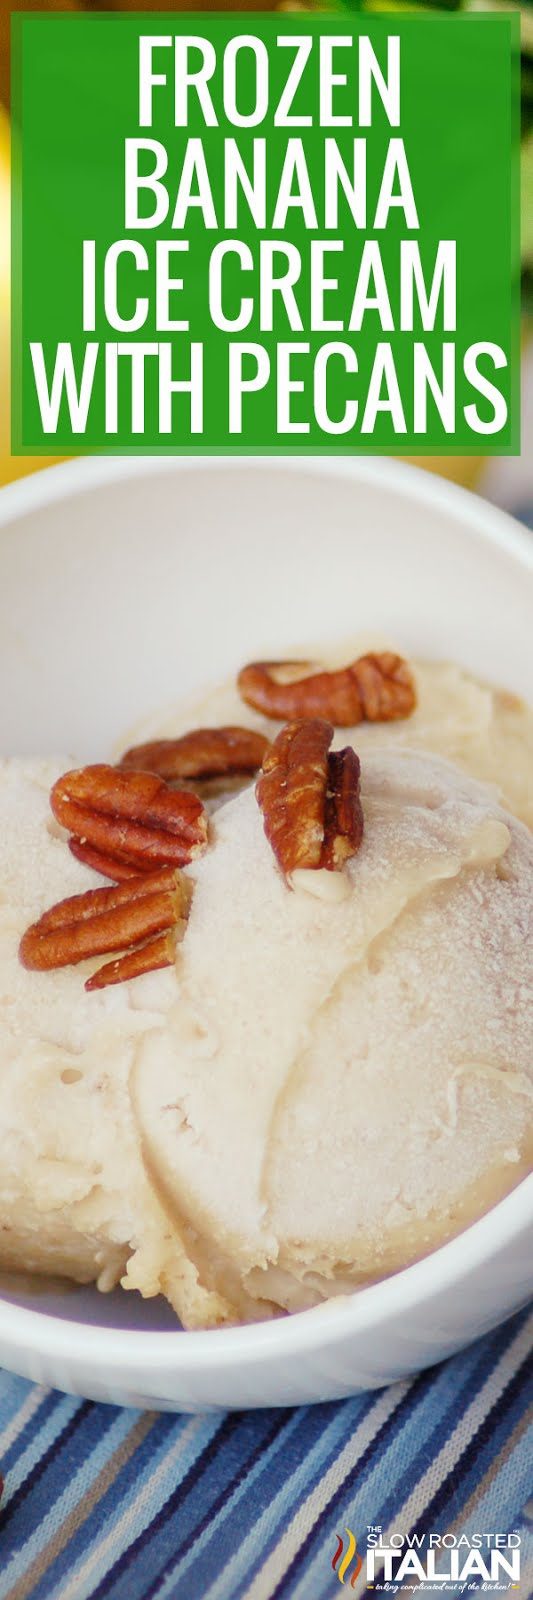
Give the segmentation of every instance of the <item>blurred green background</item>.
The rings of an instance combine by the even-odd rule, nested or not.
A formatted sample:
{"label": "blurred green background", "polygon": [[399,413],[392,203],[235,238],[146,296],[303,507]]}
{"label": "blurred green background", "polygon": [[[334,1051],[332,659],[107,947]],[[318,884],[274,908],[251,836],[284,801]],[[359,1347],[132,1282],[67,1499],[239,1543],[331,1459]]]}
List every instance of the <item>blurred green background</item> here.
{"label": "blurred green background", "polygon": [[[91,0],[20,0],[12,5],[0,0],[0,484],[48,464],[44,458],[13,458],[10,453],[9,436],[9,47],[11,11],[16,10],[165,10],[169,11],[244,10],[248,12],[278,9],[285,11],[316,10],[346,14],[353,10],[393,12],[419,10],[520,11],[521,21],[521,244],[523,323],[524,343],[530,343],[533,327],[533,0],[525,0],[518,6],[509,4],[509,0],[426,0],[422,5],[416,0],[362,0],[361,6],[349,0],[282,0],[277,7],[268,0],[235,0],[229,5],[223,0],[185,0],[185,4],[172,4],[170,0],[140,0],[136,5],[127,0],[111,0],[110,4],[93,4]],[[484,458],[448,456],[444,458],[423,457],[420,464],[470,485],[477,483]],[[523,436],[523,449],[531,453],[533,442]]]}

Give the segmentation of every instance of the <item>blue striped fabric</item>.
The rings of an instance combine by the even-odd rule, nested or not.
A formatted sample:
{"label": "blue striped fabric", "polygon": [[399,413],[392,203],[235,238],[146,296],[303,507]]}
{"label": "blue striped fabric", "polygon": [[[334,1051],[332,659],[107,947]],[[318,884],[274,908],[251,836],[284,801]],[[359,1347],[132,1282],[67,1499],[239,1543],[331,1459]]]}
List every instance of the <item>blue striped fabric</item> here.
{"label": "blue striped fabric", "polygon": [[[523,1313],[451,1360],[408,1381],[340,1403],[301,1408],[193,1417],[137,1412],[79,1401],[6,1374],[0,1375],[0,1466],[5,1478],[0,1525],[0,1600],[231,1600],[333,1600],[340,1587],[332,1562],[340,1538],[349,1527],[363,1552],[368,1525],[381,1526],[384,1535],[434,1532],[460,1534],[519,1532],[522,1543],[521,1600],[533,1593],[533,1517],[527,1506],[532,1461],[528,1406],[531,1399],[533,1317]],[[349,1572],[345,1581],[356,1600],[369,1595],[364,1566],[352,1590]],[[482,1589],[482,1576],[470,1580],[469,1595]],[[461,1585],[451,1583],[445,1593],[458,1596]]]}

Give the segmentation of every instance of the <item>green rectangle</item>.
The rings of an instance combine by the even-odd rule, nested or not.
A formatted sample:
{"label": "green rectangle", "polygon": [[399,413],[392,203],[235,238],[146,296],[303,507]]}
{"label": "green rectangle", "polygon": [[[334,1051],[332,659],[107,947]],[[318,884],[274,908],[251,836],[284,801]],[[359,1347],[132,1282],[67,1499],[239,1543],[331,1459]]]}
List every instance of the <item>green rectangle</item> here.
{"label": "green rectangle", "polygon": [[[14,453],[230,452],[518,453],[519,443],[518,16],[344,15],[142,14],[16,14],[13,18],[13,311],[12,448]],[[192,89],[187,126],[174,126],[174,39],[199,35],[213,46],[215,65],[202,102]],[[168,162],[157,227],[141,227],[156,202],[155,190],[130,188],[130,214],[125,218],[125,140],[156,140]],[[440,292],[431,326],[424,327],[416,287],[418,272],[428,295],[441,240],[456,244],[456,326]],[[59,346],[69,346],[77,384],[86,362],[88,403],[75,428],[64,391],[57,412],[45,408]],[[166,80],[153,88],[151,125],[140,125],[138,85],[139,39],[145,35],[172,41],[155,49],[154,67]],[[164,241],[188,247],[171,258],[170,276],[184,280],[168,297],[169,318],[189,322],[184,332],[165,328],[156,306],[156,250],[164,279]],[[275,116],[297,48],[278,42],[297,36],[308,55],[290,110],[297,124],[281,126]],[[186,160],[204,163],[204,204],[173,214]],[[213,250],[237,239],[239,247],[224,258],[222,304],[227,322],[241,311],[241,329],[215,325]],[[255,219],[239,185],[236,217],[227,210],[232,162],[251,173],[256,139]],[[83,327],[83,240],[95,240],[95,314]],[[254,126],[242,126],[255,104],[254,50],[269,69],[264,115]],[[371,86],[371,125],[359,123],[367,83],[368,39],[390,92]],[[167,378],[189,378],[192,345],[200,347],[195,421],[188,393],[169,394]],[[392,77],[387,75],[387,42],[399,38],[401,91],[399,123],[394,121]],[[134,330],[115,326],[111,248],[120,240],[137,250],[119,255],[117,305],[123,324],[138,310]],[[273,295],[272,329],[268,324],[270,257],[276,270],[294,270],[294,284]],[[333,170],[340,159],[344,173],[357,172],[355,216]],[[260,42],[236,49],[236,93],[232,101],[231,41],[244,34]],[[266,218],[259,216],[261,141],[265,143]],[[291,158],[296,162],[288,208],[278,195]],[[334,41],[333,70],[348,81],[328,87],[328,41]],[[404,203],[386,207],[387,162],[396,172],[392,193]],[[343,125],[318,120],[321,81],[324,113],[348,119]],[[242,393],[239,430],[239,372],[259,385]],[[362,281],[367,268],[369,296],[378,294],[379,310],[366,305]],[[148,173],[155,151],[142,151],[138,171]],[[212,104],[218,125],[206,125],[204,107]],[[446,390],[446,407],[432,395],[435,383]],[[415,272],[412,329],[407,306]],[[320,292],[320,274],[338,287]],[[133,416],[132,367],[138,372]],[[103,282],[107,258],[108,298],[104,305]]]}

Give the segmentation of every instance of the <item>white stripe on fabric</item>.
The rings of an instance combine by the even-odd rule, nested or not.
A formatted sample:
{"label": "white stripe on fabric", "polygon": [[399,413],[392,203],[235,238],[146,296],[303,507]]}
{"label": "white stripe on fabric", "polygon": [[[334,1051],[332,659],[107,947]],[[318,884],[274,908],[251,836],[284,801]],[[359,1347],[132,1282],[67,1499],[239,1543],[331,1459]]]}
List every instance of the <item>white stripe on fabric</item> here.
{"label": "white stripe on fabric", "polygon": [[[392,1534],[406,1533],[421,1514],[445,1478],[457,1463],[473,1436],[478,1430],[494,1402],[500,1395],[530,1349],[532,1320],[528,1320],[491,1371],[471,1402],[466,1408],[452,1434],[446,1440],[383,1535],[383,1543],[388,1543]],[[366,1585],[364,1566],[353,1591],[354,1600],[360,1600]],[[381,1569],[376,1561],[376,1578]]]}
{"label": "white stripe on fabric", "polygon": [[[235,1552],[204,1590],[201,1600],[214,1600],[223,1593],[232,1598],[253,1560],[265,1527],[271,1533],[273,1521],[285,1521],[284,1510],[286,1502],[298,1498],[310,1476],[315,1474],[317,1459],[332,1453],[332,1440],[339,1434],[348,1434],[340,1405],[336,1413],[290,1474],[282,1478],[278,1488],[274,1488],[268,1503],[247,1533],[239,1542]],[[246,1478],[234,1489],[234,1485],[228,1486],[228,1495],[219,1513],[180,1563],[176,1565],[165,1579],[158,1593],[158,1600],[174,1600],[174,1590],[177,1583],[182,1583],[188,1564],[195,1563],[205,1546],[222,1528],[227,1516],[231,1517],[242,1494],[247,1493],[255,1478],[261,1476],[264,1466],[262,1457]],[[300,1426],[301,1412],[297,1410],[282,1435],[266,1453],[267,1469],[279,1457],[291,1432]]]}
{"label": "white stripe on fabric", "polygon": [[303,1544],[316,1521],[344,1480],[357,1459],[398,1406],[411,1387],[412,1379],[394,1385],[381,1392],[378,1400],[356,1428],[337,1459],[301,1506],[280,1541],[243,1595],[243,1600],[263,1600],[273,1592]]}
{"label": "white stripe on fabric", "polygon": [[[45,1559],[50,1543],[54,1543],[56,1533],[76,1508],[82,1503],[93,1484],[99,1478],[106,1463],[135,1425],[135,1411],[117,1410],[114,1421],[87,1456],[67,1477],[66,1487],[53,1498],[49,1510],[32,1529],[28,1529],[24,1543],[12,1553],[0,1576],[0,1600],[17,1600],[28,1573],[39,1558]],[[74,1397],[64,1397],[64,1404],[69,1403],[74,1417],[80,1402]]]}
{"label": "white stripe on fabric", "polygon": [[[113,1523],[106,1536],[98,1535],[96,1544],[83,1563],[76,1566],[69,1582],[62,1581],[59,1593],[61,1600],[83,1600],[83,1596],[89,1595],[106,1570],[106,1559],[109,1553],[111,1557],[110,1565],[117,1561],[127,1545],[128,1535],[133,1526],[135,1539],[153,1519],[148,1517],[147,1523],[143,1523],[143,1512],[162,1478],[185,1451],[193,1436],[205,1423],[205,1416],[193,1416],[180,1433],[178,1438],[163,1457],[119,1520]],[[98,1567],[97,1580],[93,1575]]]}
{"label": "white stripe on fabric", "polygon": [[36,1418],[36,1425],[27,1443],[18,1456],[13,1466],[9,1468],[7,1483],[8,1489],[4,1503],[8,1503],[20,1488],[34,1468],[42,1459],[51,1445],[55,1443],[69,1421],[75,1414],[80,1403],[78,1397],[57,1395],[58,1403],[44,1424],[40,1426],[40,1417]]}
{"label": "white stripe on fabric", "polygon": [[35,1414],[44,1400],[51,1392],[47,1387],[35,1386],[28,1393],[25,1400],[10,1420],[0,1437],[0,1449],[4,1457],[12,1445],[20,1435],[25,1426]]}

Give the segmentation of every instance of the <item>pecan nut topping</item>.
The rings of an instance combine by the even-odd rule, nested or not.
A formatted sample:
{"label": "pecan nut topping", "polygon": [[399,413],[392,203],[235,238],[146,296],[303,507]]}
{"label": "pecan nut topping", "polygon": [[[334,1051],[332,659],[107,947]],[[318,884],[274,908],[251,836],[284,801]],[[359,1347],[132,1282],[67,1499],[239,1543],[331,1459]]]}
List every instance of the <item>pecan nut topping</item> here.
{"label": "pecan nut topping", "polygon": [[22,964],[32,971],[48,971],[79,963],[91,957],[123,951],[131,952],[131,960],[110,963],[87,980],[86,989],[100,988],[170,963],[173,959],[174,941],[169,938],[170,930],[184,929],[190,906],[191,886],[182,873],[171,867],[157,872],[145,873],[115,887],[98,888],[63,900],[48,910],[24,933],[19,951]]}
{"label": "pecan nut topping", "polygon": [[348,746],[342,750],[330,752],[328,759],[328,781],[325,806],[324,839],[321,853],[320,866],[329,870],[339,870],[350,857],[357,853],[363,837],[364,820],[360,796],[360,761],[353,748]]}
{"label": "pecan nut topping", "polygon": [[287,876],[298,868],[337,870],[360,848],[363,832],[363,815],[360,798],[360,762],[350,746],[340,752],[329,752],[334,728],[324,719],[304,719],[285,725],[267,754],[256,788],[257,799],[262,812],[265,832],[280,866]]}
{"label": "pecan nut topping", "polygon": [[85,842],[85,844],[71,836],[68,841],[68,847],[74,857],[103,876],[111,878],[116,882],[126,881],[137,875],[139,871],[139,866],[133,866],[126,863],[93,848]]}
{"label": "pecan nut topping", "polygon": [[[325,718],[337,726],[352,726],[362,721],[388,721],[409,717],[416,705],[416,692],[413,677],[407,661],[390,651],[364,655],[343,669],[313,672],[311,663],[271,662],[250,663],[238,675],[239,692],[246,703],[270,718]],[[301,667],[301,676],[294,677],[292,670]]]}
{"label": "pecan nut topping", "polygon": [[56,820],[70,832],[79,845],[74,853],[94,866],[94,852],[99,860],[98,870],[107,871],[106,861],[135,869],[137,873],[149,872],[166,865],[178,867],[187,863],[203,852],[207,843],[207,814],[199,797],[190,791],[171,790],[159,776],[144,772],[122,772],[108,765],[94,765],[67,773],[56,782],[51,792],[50,803]]}
{"label": "pecan nut topping", "polygon": [[141,770],[154,773],[169,782],[180,780],[209,779],[221,776],[252,775],[260,768],[270,741],[263,735],[253,730],[236,726],[224,726],[215,728],[198,728],[174,739],[162,739],[135,746],[125,752],[119,763],[119,770]]}
{"label": "pecan nut topping", "polygon": [[176,936],[172,933],[164,933],[117,959],[104,965],[85,982],[86,991],[92,992],[123,982],[131,980],[148,972],[172,966],[175,959]]}

